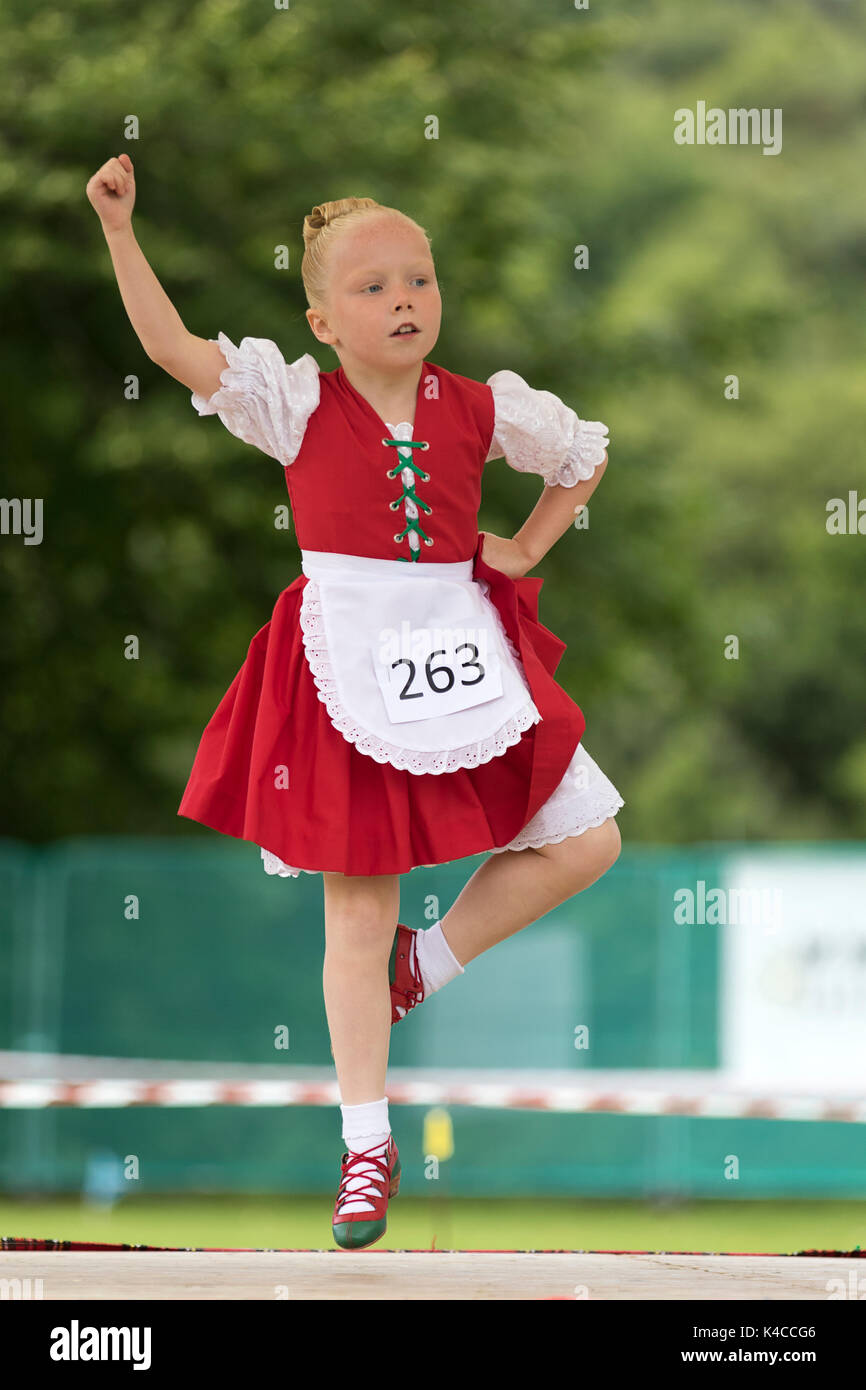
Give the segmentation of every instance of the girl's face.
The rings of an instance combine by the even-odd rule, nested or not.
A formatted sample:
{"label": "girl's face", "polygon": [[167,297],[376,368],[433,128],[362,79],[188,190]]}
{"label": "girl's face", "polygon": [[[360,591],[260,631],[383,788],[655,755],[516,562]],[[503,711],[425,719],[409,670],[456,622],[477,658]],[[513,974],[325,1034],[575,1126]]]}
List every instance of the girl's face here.
{"label": "girl's face", "polygon": [[[387,375],[417,364],[427,358],[439,336],[442,306],[433,262],[425,237],[410,225],[392,217],[369,217],[337,239],[329,254],[327,302],[322,311],[310,309],[305,314],[316,337],[334,347],[344,366],[359,364]],[[417,332],[397,336],[396,331],[404,322],[413,324]]]}

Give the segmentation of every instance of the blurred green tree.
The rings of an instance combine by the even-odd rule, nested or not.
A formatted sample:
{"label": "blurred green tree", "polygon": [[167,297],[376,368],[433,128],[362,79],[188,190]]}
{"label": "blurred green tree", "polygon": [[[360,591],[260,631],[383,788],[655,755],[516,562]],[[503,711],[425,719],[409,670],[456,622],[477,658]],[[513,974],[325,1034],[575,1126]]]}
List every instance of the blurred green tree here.
{"label": "blurred green tree", "polygon": [[[446,305],[434,362],[480,380],[507,366],[611,429],[610,467],[591,504],[589,528],[568,533],[542,561],[541,619],[570,644],[557,675],[587,714],[586,745],[623,792],[625,839],[861,837],[866,833],[866,614],[860,593],[866,537],[827,534],[827,500],[863,486],[858,432],[864,404],[862,278],[866,256],[866,211],[861,192],[865,16],[840,0],[767,6],[739,0],[709,11],[682,0],[570,10],[535,1],[268,8],[231,0],[129,7],[114,0],[74,0],[49,8],[8,0],[0,16],[0,293],[6,496],[44,499],[44,541],[0,535],[3,834],[35,840],[85,832],[202,833],[174,817],[200,733],[280,592],[301,570],[294,536],[274,527],[274,510],[287,501],[280,467],[193,413],[187,393],[146,358],[128,322],[84,183],[107,156],[127,148],[137,171],[136,236],[191,332],[275,338],[289,361],[311,350],[325,371],[338,361],[309,335],[300,275],[302,218],[314,203],[354,193],[404,208],[430,233]],[[697,104],[783,110],[783,150],[674,143],[674,112]],[[512,535],[535,503],[541,480],[516,474],[501,460],[487,466],[481,528]],[[140,660],[124,660],[126,635],[139,635]],[[274,269],[276,246],[289,247],[289,270]],[[589,268],[575,269],[575,248],[586,245]],[[739,659],[725,659],[728,637],[739,638]],[[129,115],[140,123],[137,140],[124,138]],[[438,117],[438,139],[424,138],[429,116]]]}

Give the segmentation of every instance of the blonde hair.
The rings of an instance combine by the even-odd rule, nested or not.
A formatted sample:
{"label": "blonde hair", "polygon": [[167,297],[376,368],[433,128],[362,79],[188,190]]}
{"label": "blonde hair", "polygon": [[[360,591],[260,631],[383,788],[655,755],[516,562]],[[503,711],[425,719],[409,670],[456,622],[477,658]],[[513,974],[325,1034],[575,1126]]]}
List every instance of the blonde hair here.
{"label": "blonde hair", "polygon": [[410,217],[396,208],[381,204],[369,197],[349,197],[314,206],[310,214],[305,216],[303,226],[304,252],[301,269],[302,280],[310,308],[324,309],[327,296],[327,259],[329,250],[340,232],[357,225],[361,218],[373,214],[384,214],[401,219],[421,232],[430,247],[430,239],[426,231]]}

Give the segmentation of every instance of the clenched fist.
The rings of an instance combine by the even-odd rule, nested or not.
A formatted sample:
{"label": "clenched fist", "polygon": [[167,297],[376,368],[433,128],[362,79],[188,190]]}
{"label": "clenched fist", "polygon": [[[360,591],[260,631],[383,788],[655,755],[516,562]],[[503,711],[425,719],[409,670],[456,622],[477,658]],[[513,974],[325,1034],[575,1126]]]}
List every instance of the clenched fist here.
{"label": "clenched fist", "polygon": [[480,532],[484,538],[480,557],[482,562],[514,579],[524,578],[536,562],[524,550],[516,539],[504,538],[488,532]]}
{"label": "clenched fist", "polygon": [[133,166],[129,155],[124,152],[107,160],[88,182],[86,188],[87,197],[99,216],[105,230],[119,230],[129,224],[135,200],[135,183]]}

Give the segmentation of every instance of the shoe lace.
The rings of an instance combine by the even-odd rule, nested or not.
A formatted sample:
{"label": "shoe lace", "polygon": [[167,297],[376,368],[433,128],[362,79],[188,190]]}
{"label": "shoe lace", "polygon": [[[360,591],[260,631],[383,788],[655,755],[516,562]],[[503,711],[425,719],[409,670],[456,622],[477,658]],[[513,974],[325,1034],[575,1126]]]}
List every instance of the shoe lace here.
{"label": "shoe lace", "polygon": [[[371,1199],[376,1202],[381,1199],[390,1180],[389,1158],[390,1148],[389,1143],[383,1155],[377,1155],[374,1150],[382,1146],[378,1144],[365,1151],[344,1153],[342,1161],[343,1171],[337,1198],[337,1211],[341,1210],[346,1203]],[[349,1185],[353,1183],[357,1184],[354,1188]]]}

